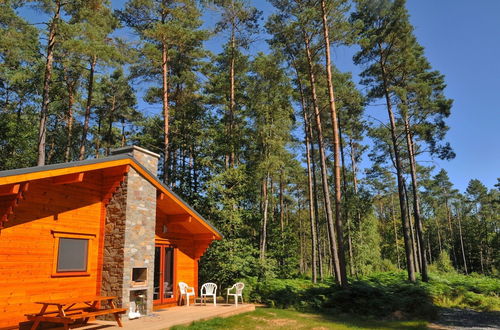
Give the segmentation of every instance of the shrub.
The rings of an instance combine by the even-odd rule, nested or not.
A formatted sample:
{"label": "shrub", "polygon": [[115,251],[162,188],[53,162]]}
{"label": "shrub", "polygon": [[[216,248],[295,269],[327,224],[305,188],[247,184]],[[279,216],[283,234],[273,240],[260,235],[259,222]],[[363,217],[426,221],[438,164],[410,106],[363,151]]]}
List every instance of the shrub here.
{"label": "shrub", "polygon": [[429,265],[429,270],[435,272],[445,273],[450,274],[456,273],[456,271],[453,265],[449,255],[447,251],[443,250],[439,255],[438,259],[433,263],[434,264]]}

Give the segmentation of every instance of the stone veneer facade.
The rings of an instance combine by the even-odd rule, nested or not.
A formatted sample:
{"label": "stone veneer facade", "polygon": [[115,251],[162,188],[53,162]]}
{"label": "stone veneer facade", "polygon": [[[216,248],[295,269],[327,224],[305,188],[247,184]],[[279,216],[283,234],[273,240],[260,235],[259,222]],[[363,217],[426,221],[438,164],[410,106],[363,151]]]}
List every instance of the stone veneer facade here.
{"label": "stone veneer facade", "polygon": [[[122,183],[115,193],[107,207],[104,246],[103,277],[101,295],[116,295],[120,304],[123,308],[129,308],[130,292],[137,289],[146,290],[147,294],[146,303],[146,309],[148,313],[152,313],[153,303],[153,281],[155,241],[156,207],[157,190],[149,181],[143,178],[135,169],[131,168]],[[159,155],[134,146],[118,149],[112,152],[113,154],[122,153],[128,153],[156,176]],[[132,288],[132,268],[147,268],[147,284],[144,288]]]}

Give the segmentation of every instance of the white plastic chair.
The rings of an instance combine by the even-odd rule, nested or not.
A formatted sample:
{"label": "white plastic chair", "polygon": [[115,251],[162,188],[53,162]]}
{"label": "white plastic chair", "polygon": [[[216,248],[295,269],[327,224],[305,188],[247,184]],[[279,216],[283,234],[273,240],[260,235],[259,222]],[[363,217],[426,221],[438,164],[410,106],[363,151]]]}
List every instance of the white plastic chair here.
{"label": "white plastic chair", "polygon": [[193,287],[189,287],[185,282],[179,282],[178,284],[181,296],[181,300],[183,295],[186,296],[186,305],[189,306],[189,297],[195,295],[195,291]]}
{"label": "white plastic chair", "polygon": [[201,290],[201,302],[206,304],[206,298],[208,297],[212,297],[214,306],[216,306],[216,299],[217,285],[214,283],[206,283],[202,285]]}
{"label": "white plastic chair", "polygon": [[[228,297],[233,295],[235,302],[236,307],[238,304],[238,297],[242,297],[241,298],[242,305],[244,303],[242,293],[245,285],[241,282],[235,283],[232,287],[227,289],[226,303],[228,303]],[[230,292],[234,289],[235,290],[234,293]]]}

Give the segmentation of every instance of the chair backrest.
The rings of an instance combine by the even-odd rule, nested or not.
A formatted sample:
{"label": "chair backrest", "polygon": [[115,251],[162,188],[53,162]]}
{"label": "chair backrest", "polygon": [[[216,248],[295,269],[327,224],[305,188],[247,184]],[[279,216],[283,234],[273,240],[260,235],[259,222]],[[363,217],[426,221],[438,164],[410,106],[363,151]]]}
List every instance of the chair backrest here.
{"label": "chair backrest", "polygon": [[242,294],[242,292],[244,288],[245,284],[241,282],[237,282],[237,283],[233,285],[233,288],[235,288],[236,294]]}
{"label": "chair backrest", "polygon": [[184,282],[179,282],[178,284],[180,292],[181,295],[186,294],[188,285]]}
{"label": "chair backrest", "polygon": [[216,294],[217,286],[215,283],[206,283],[202,285],[201,290],[201,294],[205,294],[210,295]]}

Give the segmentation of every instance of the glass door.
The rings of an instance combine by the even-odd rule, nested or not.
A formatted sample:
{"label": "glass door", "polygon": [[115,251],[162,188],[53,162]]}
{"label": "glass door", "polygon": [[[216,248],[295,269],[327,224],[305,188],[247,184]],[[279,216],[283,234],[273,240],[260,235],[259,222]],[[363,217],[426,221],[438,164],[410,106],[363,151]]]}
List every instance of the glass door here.
{"label": "glass door", "polygon": [[155,304],[163,304],[168,302],[175,301],[174,294],[174,285],[175,281],[174,274],[174,248],[170,246],[160,245],[156,245],[155,248],[154,283],[154,290],[153,299]]}

